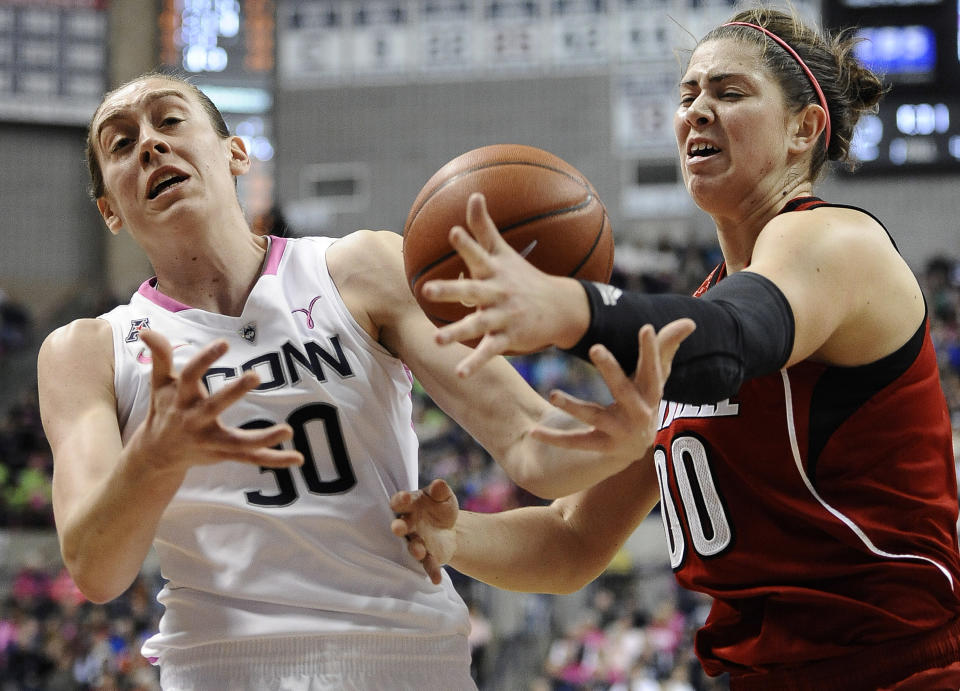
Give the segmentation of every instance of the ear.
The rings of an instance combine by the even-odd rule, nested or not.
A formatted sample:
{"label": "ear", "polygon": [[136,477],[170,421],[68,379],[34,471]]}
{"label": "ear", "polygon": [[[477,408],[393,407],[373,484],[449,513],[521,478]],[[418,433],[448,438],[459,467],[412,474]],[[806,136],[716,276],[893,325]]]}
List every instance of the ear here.
{"label": "ear", "polygon": [[229,140],[230,172],[235,176],[246,174],[249,170],[251,165],[251,160],[244,141],[240,136],[232,136]]}
{"label": "ear", "polygon": [[107,226],[111,233],[116,234],[120,231],[124,224],[123,220],[116,212],[106,196],[102,196],[97,199],[96,203],[99,211]]}
{"label": "ear", "polygon": [[790,137],[789,152],[800,154],[811,150],[816,144],[826,127],[827,116],[821,105],[807,104],[791,121],[792,133]]}

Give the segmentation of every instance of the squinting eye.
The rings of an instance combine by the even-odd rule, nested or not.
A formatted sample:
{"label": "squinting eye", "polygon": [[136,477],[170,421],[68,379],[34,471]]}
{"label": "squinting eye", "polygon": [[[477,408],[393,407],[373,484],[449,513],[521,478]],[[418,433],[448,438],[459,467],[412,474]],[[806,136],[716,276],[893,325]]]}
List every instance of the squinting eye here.
{"label": "squinting eye", "polygon": [[164,125],[174,125],[182,121],[180,118],[172,116],[164,118],[161,124]]}
{"label": "squinting eye", "polygon": [[130,141],[128,138],[120,138],[116,140],[111,148],[111,152],[116,152],[126,146]]}

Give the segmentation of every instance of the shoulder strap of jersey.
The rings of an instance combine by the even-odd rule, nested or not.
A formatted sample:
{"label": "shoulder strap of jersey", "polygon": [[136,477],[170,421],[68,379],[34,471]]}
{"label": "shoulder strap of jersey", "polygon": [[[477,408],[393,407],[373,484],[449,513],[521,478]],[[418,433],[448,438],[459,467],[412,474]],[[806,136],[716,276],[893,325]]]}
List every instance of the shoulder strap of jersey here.
{"label": "shoulder strap of jersey", "polygon": [[791,200],[781,209],[780,214],[795,211],[803,211],[823,207],[845,208],[861,212],[869,216],[884,229],[895,249],[899,252],[899,248],[886,226],[876,216],[862,208],[857,206],[843,204],[831,203],[814,196],[806,196],[802,197],[797,197]]}

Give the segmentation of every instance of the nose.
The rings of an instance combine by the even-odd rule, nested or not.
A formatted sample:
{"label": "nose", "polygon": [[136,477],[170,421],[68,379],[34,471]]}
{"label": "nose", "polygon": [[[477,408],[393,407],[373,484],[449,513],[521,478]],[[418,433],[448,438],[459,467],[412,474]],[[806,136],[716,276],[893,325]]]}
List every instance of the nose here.
{"label": "nose", "polygon": [[713,121],[714,114],[707,101],[704,93],[701,93],[689,104],[683,117],[691,127],[701,128]]}
{"label": "nose", "polygon": [[153,130],[145,130],[141,136],[139,156],[142,164],[147,165],[153,157],[163,153],[169,153],[170,150],[166,142]]}

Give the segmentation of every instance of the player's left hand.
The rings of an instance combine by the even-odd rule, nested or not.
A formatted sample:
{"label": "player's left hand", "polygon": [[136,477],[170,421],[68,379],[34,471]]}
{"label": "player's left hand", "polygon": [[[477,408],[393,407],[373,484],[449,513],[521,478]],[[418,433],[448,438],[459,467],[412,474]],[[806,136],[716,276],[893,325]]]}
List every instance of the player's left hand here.
{"label": "player's left hand", "polygon": [[602,452],[607,460],[619,459],[628,462],[641,456],[653,442],[657,431],[659,406],[665,383],[670,373],[673,358],[683,340],[695,330],[695,322],[685,318],[668,323],[657,334],[651,325],[646,325],[638,332],[639,350],[637,367],[633,378],[628,377],[608,349],[598,343],[590,349],[589,354],[615,400],[606,406],[580,399],[561,391],[553,391],[550,395],[551,403],[586,424],[588,428],[566,429],[539,424],[531,430],[532,436],[542,442],[561,447]]}
{"label": "player's left hand", "polygon": [[442,566],[451,560],[456,550],[455,526],[459,512],[459,504],[453,491],[443,479],[436,479],[423,490],[397,492],[390,500],[390,505],[396,516],[391,525],[391,530],[394,534],[407,540],[409,553],[421,563],[432,582],[439,585],[442,577]]}

